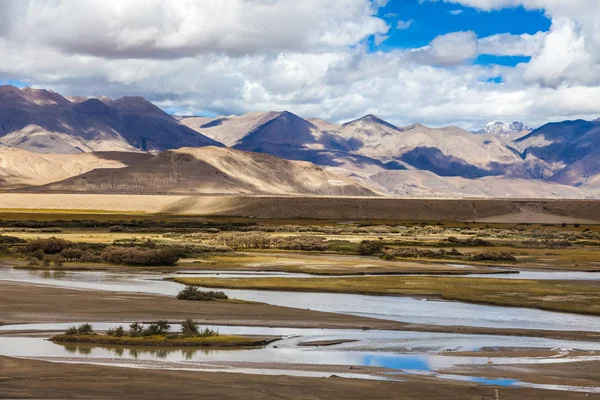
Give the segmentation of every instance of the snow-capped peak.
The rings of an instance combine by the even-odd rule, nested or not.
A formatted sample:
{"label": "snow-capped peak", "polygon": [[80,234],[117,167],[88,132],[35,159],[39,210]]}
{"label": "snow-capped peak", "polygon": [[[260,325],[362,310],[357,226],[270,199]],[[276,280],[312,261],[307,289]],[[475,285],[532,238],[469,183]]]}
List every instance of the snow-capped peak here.
{"label": "snow-capped peak", "polygon": [[508,136],[526,131],[532,131],[532,129],[526,126],[520,121],[515,121],[511,123],[505,123],[500,121],[488,123],[485,127],[477,132],[475,133],[482,134],[488,134],[488,133],[500,135]]}

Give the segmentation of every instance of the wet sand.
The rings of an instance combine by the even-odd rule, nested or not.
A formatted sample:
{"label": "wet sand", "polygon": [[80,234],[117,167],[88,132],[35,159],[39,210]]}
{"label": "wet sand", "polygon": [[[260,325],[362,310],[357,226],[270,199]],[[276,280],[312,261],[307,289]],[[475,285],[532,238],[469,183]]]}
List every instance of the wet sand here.
{"label": "wet sand", "polygon": [[516,379],[528,382],[541,384],[564,385],[590,387],[598,387],[600,380],[600,361],[580,361],[576,362],[570,362],[546,364],[493,365],[456,367],[445,372],[457,375],[474,375],[490,378],[499,378]]}
{"label": "wet sand", "polygon": [[277,327],[347,329],[372,329],[471,334],[490,334],[514,336],[530,336],[572,340],[600,341],[600,332],[560,331],[521,329],[509,329],[457,326],[424,325],[381,320],[348,315],[330,313],[276,306],[266,304],[229,302],[194,302],[178,300],[173,297],[143,294],[88,290],[76,290],[16,282],[0,281],[0,324],[99,322],[149,321],[163,319],[173,322],[191,318],[202,324]]}
{"label": "wet sand", "polygon": [[0,398],[38,398],[55,399],[88,398],[98,399],[117,398],[142,399],[159,398],[270,399],[412,399],[432,400],[443,399],[491,400],[496,398],[495,390],[502,400],[545,399],[585,399],[600,398],[600,395],[521,388],[511,388],[483,386],[466,382],[451,382],[425,377],[401,375],[404,382],[378,381],[335,378],[313,378],[185,371],[150,370],[104,366],[52,363],[41,361],[0,357]]}

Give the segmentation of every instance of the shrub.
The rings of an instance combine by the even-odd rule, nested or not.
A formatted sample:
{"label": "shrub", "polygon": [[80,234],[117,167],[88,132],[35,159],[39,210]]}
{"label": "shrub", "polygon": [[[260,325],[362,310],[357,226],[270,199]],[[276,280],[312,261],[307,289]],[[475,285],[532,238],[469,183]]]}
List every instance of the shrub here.
{"label": "shrub", "polygon": [[29,253],[33,253],[40,250],[45,254],[57,254],[67,248],[72,246],[72,243],[66,240],[53,237],[52,238],[44,239],[39,238],[32,240],[27,243],[26,250]]}
{"label": "shrub", "polygon": [[191,285],[186,287],[177,294],[177,299],[183,300],[206,301],[223,300],[227,300],[228,296],[224,292],[220,291],[201,291],[197,288]]}
{"label": "shrub", "polygon": [[478,253],[470,256],[471,260],[476,261],[487,261],[508,262],[515,262],[518,260],[512,254],[505,252],[485,252],[483,253]]}
{"label": "shrub", "polygon": [[144,329],[143,324],[138,322],[133,322],[133,323],[129,325],[129,332],[130,336],[137,336],[141,335]]}
{"label": "shrub", "polygon": [[199,334],[199,328],[198,324],[191,319],[187,319],[182,323],[181,324],[181,328],[180,330],[183,335],[188,336],[194,336]]}
{"label": "shrub", "polygon": [[93,326],[87,323],[86,323],[77,327],[77,334],[92,334],[94,333],[93,328]]}
{"label": "shrub", "polygon": [[107,331],[107,335],[111,336],[120,337],[121,337],[125,335],[125,331],[123,327],[124,326],[120,326],[116,328],[112,328]]}
{"label": "shrub", "polygon": [[210,328],[205,328],[205,329],[199,332],[197,336],[204,337],[210,337],[219,336],[219,334],[218,330],[208,329]]}
{"label": "shrub", "polygon": [[74,335],[78,333],[78,328],[74,326],[71,326],[65,330],[65,334],[68,335]]}
{"label": "shrub", "polygon": [[90,250],[86,251],[85,250],[79,259],[80,262],[93,263],[102,263],[103,261],[102,257],[98,254]]}
{"label": "shrub", "polygon": [[492,243],[484,239],[476,238],[458,239],[458,238],[451,236],[446,239],[446,241],[455,244],[465,246],[490,246],[494,245]]}
{"label": "shrub", "polygon": [[33,257],[28,257],[27,260],[27,265],[30,266],[39,266],[39,260],[37,258]]}
{"label": "shrub", "polygon": [[20,238],[12,236],[8,236],[0,235],[0,243],[5,244],[14,244],[25,243],[26,241]]}
{"label": "shrub", "polygon": [[80,249],[76,248],[66,248],[59,253],[61,257],[62,257],[67,261],[76,261],[80,260],[84,253],[84,251]]}
{"label": "shrub", "polygon": [[358,248],[358,250],[359,254],[364,255],[372,255],[380,253],[383,249],[384,248],[384,244],[382,241],[378,241],[362,240]]}
{"label": "shrub", "polygon": [[52,262],[54,266],[55,267],[62,267],[64,263],[65,259],[59,255],[56,255],[52,257]]}
{"label": "shrub", "polygon": [[100,256],[106,262],[113,264],[140,266],[146,266],[175,265],[179,258],[179,254],[177,250],[168,248],[150,249],[143,249],[132,247],[117,247],[113,246],[105,249]]}
{"label": "shrub", "polygon": [[151,323],[143,332],[146,335],[162,335],[166,334],[170,330],[170,326],[166,320],[159,320]]}

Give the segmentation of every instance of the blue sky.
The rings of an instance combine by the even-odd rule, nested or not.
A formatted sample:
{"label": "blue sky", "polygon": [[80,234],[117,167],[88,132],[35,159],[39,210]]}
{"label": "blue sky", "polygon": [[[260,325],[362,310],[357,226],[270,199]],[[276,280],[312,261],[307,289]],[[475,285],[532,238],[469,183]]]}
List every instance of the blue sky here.
{"label": "blue sky", "polygon": [[[526,10],[522,6],[492,11],[484,11],[451,3],[415,0],[391,0],[378,12],[378,16],[386,21],[391,27],[388,39],[379,46],[377,50],[388,51],[399,48],[405,49],[426,46],[437,36],[458,31],[474,31],[479,38],[498,34],[508,33],[513,35],[530,34],[548,31],[551,25],[551,21],[545,14],[543,10]],[[494,64],[511,66],[528,61],[529,57],[511,57],[479,56],[475,62],[484,65]],[[408,27],[404,29],[398,29],[398,21],[405,22]]]}

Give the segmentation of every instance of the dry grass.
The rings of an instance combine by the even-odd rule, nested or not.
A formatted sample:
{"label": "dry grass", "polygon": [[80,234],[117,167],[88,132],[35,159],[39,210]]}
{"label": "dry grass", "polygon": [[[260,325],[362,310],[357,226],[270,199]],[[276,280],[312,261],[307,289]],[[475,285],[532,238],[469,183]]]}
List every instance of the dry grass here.
{"label": "dry grass", "polygon": [[596,315],[600,315],[600,283],[592,281],[546,281],[503,279],[431,277],[410,276],[406,277],[389,276],[379,277],[335,278],[320,279],[316,278],[303,279],[281,278],[229,279],[207,278],[177,278],[176,281],[184,284],[215,288],[253,289],[262,290],[346,293],[377,295],[388,295],[438,297],[449,300],[504,306],[534,308],[554,311]]}

